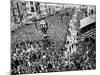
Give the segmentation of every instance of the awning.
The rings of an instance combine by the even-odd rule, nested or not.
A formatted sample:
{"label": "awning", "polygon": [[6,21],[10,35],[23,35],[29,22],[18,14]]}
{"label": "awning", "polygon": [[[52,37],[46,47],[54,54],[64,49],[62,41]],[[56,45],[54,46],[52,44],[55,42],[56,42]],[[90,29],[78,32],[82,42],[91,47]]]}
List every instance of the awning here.
{"label": "awning", "polygon": [[80,29],[92,23],[96,22],[96,18],[95,15],[91,15],[91,16],[85,18],[81,20],[80,21]]}

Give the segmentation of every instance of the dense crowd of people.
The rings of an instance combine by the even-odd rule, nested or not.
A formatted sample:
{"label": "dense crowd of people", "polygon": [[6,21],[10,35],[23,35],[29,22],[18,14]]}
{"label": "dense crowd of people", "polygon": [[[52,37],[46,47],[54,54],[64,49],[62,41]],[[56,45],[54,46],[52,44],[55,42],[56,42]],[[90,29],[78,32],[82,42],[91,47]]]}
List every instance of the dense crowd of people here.
{"label": "dense crowd of people", "polygon": [[[52,17],[50,19],[40,20],[37,29],[39,28],[40,33],[43,35],[43,38],[36,40],[30,40],[26,39],[26,40],[23,39],[19,41],[17,41],[14,38],[15,42],[11,42],[11,75],[24,74],[41,73],[50,72],[54,72],[69,71],[84,70],[88,70],[95,69],[96,67],[96,40],[90,36],[87,37],[82,40],[79,38],[77,33],[79,29],[80,22],[78,21],[83,18],[89,16],[95,12],[92,8],[91,11],[91,13],[87,13],[90,11],[87,11],[88,8],[81,9],[73,7],[74,8],[69,7],[68,9],[63,10],[58,13],[57,13]],[[24,15],[27,13],[22,11],[20,6],[22,5],[22,9],[25,3],[18,2],[12,3],[13,1],[11,2],[12,8],[11,23],[15,25],[18,24],[22,23],[23,19],[26,23],[25,16],[22,15]],[[56,32],[56,29],[59,27],[59,29],[62,29],[62,31],[58,38],[62,38],[60,36],[61,34],[63,35],[63,28],[66,29],[66,35],[64,36],[64,40],[57,40],[57,38],[53,38],[47,34],[49,33],[47,32],[50,26],[49,24],[47,23],[52,24],[52,27],[50,28],[54,28]],[[36,8],[31,7],[31,12],[33,12],[35,11],[39,13],[37,14],[41,14],[39,5],[41,4],[39,2],[35,2],[35,4]],[[31,4],[28,6],[33,6],[33,2],[26,2],[26,4],[29,3]],[[32,14],[27,14],[26,17],[30,15]],[[56,33],[55,34],[55,36],[59,35]],[[50,32],[53,34],[54,34],[52,31]],[[36,22],[34,23],[36,24],[38,23]],[[54,25],[56,26],[53,27],[53,25]],[[33,22],[33,20],[31,20],[32,22]],[[28,31],[27,29],[26,33]],[[64,27],[61,26],[63,25]],[[17,40],[19,39],[18,37]],[[32,13],[34,14],[36,13]],[[65,27],[67,28],[64,28]],[[24,32],[24,29],[23,30]],[[14,35],[14,32],[13,33]],[[16,33],[17,35],[17,32]]]}

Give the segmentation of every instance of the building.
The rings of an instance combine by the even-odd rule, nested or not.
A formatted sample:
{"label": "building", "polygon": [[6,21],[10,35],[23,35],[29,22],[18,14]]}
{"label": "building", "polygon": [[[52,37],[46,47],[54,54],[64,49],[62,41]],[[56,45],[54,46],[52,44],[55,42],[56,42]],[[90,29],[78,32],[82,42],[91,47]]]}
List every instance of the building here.
{"label": "building", "polygon": [[80,23],[80,29],[78,33],[79,34],[79,38],[82,40],[83,40],[88,37],[89,39],[90,37],[93,38],[95,41],[96,39],[96,22],[95,18],[92,17],[91,19],[91,16],[90,16],[88,17],[87,17],[81,20]]}

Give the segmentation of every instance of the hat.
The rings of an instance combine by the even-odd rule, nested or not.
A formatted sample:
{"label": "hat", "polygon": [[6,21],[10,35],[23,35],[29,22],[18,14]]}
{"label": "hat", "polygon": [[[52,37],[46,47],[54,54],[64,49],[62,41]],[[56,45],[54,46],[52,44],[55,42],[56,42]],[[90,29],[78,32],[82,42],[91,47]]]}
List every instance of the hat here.
{"label": "hat", "polygon": [[41,19],[40,24],[46,24],[46,23],[43,19],[42,21]]}

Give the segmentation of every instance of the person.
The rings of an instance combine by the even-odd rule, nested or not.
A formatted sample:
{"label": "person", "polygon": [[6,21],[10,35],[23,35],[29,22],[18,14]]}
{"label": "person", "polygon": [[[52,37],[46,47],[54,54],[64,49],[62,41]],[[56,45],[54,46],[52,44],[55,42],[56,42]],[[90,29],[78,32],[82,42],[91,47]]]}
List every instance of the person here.
{"label": "person", "polygon": [[40,28],[44,35],[47,34],[48,26],[45,20],[41,20],[40,23]]}

